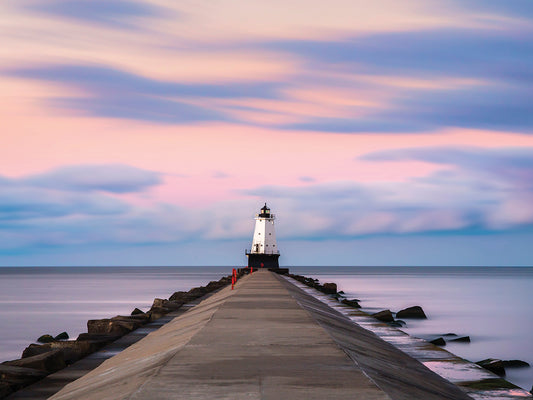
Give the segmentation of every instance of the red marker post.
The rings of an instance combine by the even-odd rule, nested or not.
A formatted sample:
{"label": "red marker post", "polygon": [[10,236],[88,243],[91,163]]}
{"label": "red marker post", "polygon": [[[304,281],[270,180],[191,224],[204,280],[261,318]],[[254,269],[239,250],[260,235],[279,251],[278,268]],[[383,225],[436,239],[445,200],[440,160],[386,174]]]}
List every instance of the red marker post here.
{"label": "red marker post", "polygon": [[234,289],[234,285],[235,285],[237,279],[237,275],[236,270],[237,269],[233,268],[232,273],[232,290]]}

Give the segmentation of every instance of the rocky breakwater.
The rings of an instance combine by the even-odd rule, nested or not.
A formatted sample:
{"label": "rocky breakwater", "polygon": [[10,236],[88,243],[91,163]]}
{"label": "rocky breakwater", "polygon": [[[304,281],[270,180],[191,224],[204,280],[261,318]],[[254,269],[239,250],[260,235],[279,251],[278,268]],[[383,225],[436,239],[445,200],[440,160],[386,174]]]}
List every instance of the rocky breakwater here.
{"label": "rocky breakwater", "polygon": [[[195,300],[231,284],[231,275],[223,277],[217,281],[211,281],[207,285],[193,288],[188,291],[179,291],[174,293],[167,299],[155,298],[151,307],[146,313],[136,307],[130,315],[124,316],[120,315],[110,318],[87,320],[87,332],[80,334],[76,340],[68,340],[68,335],[65,331],[54,337],[48,334],[40,336],[38,340],[41,344],[35,343],[31,344],[24,350],[20,359],[3,362],[0,366],[0,399],[7,397],[12,393],[38,381],[50,374],[58,371],[68,366],[148,323],[153,322],[171,312],[178,310],[185,304]],[[237,278],[241,277],[247,271],[239,270]]]}
{"label": "rocky breakwater", "polygon": [[[396,312],[386,309],[372,314],[359,310],[349,314],[361,317],[357,322],[367,329],[372,331],[385,340],[406,351],[412,357],[417,359],[439,375],[462,387],[475,399],[492,399],[531,398],[527,393],[517,386],[496,376],[505,377],[507,368],[529,368],[530,366],[527,362],[520,360],[503,360],[490,358],[473,363],[449,353],[445,356],[437,350],[435,346],[445,346],[447,342],[455,342],[470,343],[470,336],[459,336],[453,333],[448,333],[422,339],[414,337],[410,340],[402,342],[397,340],[403,335],[384,330],[380,326],[377,330],[372,330],[373,323],[368,323],[368,316],[376,319],[380,324],[384,323],[392,329],[406,327],[406,322],[402,319],[423,320],[428,318],[421,306],[412,306]],[[284,274],[329,296],[344,305],[357,309],[361,308],[359,299],[346,299],[344,291],[337,291],[336,283],[326,283],[322,284],[316,279],[300,275]],[[481,372],[479,366],[493,374],[487,375]],[[434,359],[430,358],[433,353],[439,355]],[[404,335],[409,336],[402,331],[398,331]],[[427,345],[420,342],[426,340]],[[533,389],[529,392],[533,393]]]}

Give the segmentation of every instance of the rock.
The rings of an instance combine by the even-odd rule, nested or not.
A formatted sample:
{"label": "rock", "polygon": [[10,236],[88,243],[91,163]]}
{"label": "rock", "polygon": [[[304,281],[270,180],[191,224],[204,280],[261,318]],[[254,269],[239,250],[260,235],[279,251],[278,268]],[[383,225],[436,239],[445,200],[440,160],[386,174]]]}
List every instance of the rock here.
{"label": "rock", "polygon": [[211,292],[216,290],[226,285],[223,282],[219,281],[211,281],[205,287],[208,292]]}
{"label": "rock", "polygon": [[69,337],[68,333],[64,331],[57,335],[54,339],[56,341],[62,340],[66,340],[70,338]]}
{"label": "rock", "polygon": [[35,344],[31,344],[23,350],[22,357],[20,358],[25,358],[30,357],[48,352],[52,350],[51,342],[46,344],[41,344],[43,345]]}
{"label": "rock", "polygon": [[341,302],[351,307],[357,308],[361,308],[360,304],[359,304],[358,300],[354,299],[349,300],[347,299],[343,299]]}
{"label": "rock", "polygon": [[401,318],[422,319],[427,319],[427,318],[423,310],[420,306],[412,306],[414,307],[409,307],[405,309],[398,311],[396,315],[397,318]]}
{"label": "rock", "polygon": [[383,310],[377,313],[372,314],[371,316],[381,321],[386,322],[393,322],[394,320],[394,318],[390,310],[386,309],[388,310]]}
{"label": "rock", "polygon": [[66,365],[62,351],[58,349],[52,350],[45,353],[17,360],[9,361],[5,362],[6,365],[28,368],[32,368],[51,373],[59,370],[65,367]]}
{"label": "rock", "polygon": [[445,346],[446,344],[445,340],[441,337],[439,337],[430,341],[429,342],[436,345],[441,346]]}
{"label": "rock", "polygon": [[152,322],[162,317],[170,312],[171,310],[161,307],[152,307],[149,312],[150,320]]}
{"label": "rock", "polygon": [[119,335],[121,336],[132,331],[139,326],[133,321],[118,320],[106,319],[100,319],[98,320],[88,320],[87,325],[88,333]]}
{"label": "rock", "polygon": [[503,360],[502,362],[505,368],[519,368],[530,367],[530,364],[524,361],[520,360]]}
{"label": "rock", "polygon": [[463,337],[459,337],[448,340],[451,342],[459,342],[470,343],[471,341],[469,336],[465,336]]}
{"label": "rock", "polygon": [[394,321],[396,322],[402,325],[402,326],[406,326],[407,325],[405,321],[397,319],[397,320]]}
{"label": "rock", "polygon": [[203,296],[208,293],[205,287],[201,286],[202,287],[196,287],[189,290],[188,293],[192,298],[193,299],[195,299]]}
{"label": "rock", "polygon": [[40,379],[48,375],[45,371],[32,368],[20,367],[10,365],[4,364],[0,364],[0,377],[3,379],[13,376],[27,376],[33,378]]}
{"label": "rock", "polygon": [[148,322],[149,322],[150,316],[145,313],[141,314],[125,316],[116,316],[110,319],[113,321],[119,321],[130,322],[134,324],[134,329],[136,329]]}
{"label": "rock", "polygon": [[143,311],[137,308],[135,308],[131,313],[132,317],[133,315],[137,315],[146,314]]}
{"label": "rock", "polygon": [[71,364],[99,349],[103,345],[99,342],[89,341],[59,341],[41,345],[31,344],[22,352],[22,359],[49,352],[56,349],[61,350],[66,364]]}
{"label": "rock", "polygon": [[403,326],[401,324],[396,321],[393,321],[388,323],[390,325],[388,326],[400,328]]}
{"label": "rock", "polygon": [[454,333],[446,333],[441,336],[458,336]]}
{"label": "rock", "polygon": [[[0,364],[0,376],[2,383],[6,383],[13,389],[17,390],[21,388],[29,385],[43,378],[49,374],[47,372],[31,368],[20,367]],[[0,385],[0,398],[2,398],[2,391]]]}
{"label": "rock", "polygon": [[502,360],[488,358],[490,359],[487,359],[476,362],[476,364],[500,376],[505,376],[505,369]]}
{"label": "rock", "polygon": [[176,310],[180,308],[184,303],[183,301],[171,300],[170,300],[155,298],[151,309],[156,308],[166,308],[170,310]]}
{"label": "rock", "polygon": [[40,336],[37,340],[37,342],[44,343],[49,343],[54,341],[54,337],[48,334],[47,334]]}
{"label": "rock", "polygon": [[79,360],[96,351],[101,348],[103,344],[97,341],[64,341],[60,342],[52,343],[52,348],[56,348],[62,350],[65,361],[69,365]]}
{"label": "rock", "polygon": [[173,293],[169,298],[170,301],[178,301],[187,302],[189,297],[188,298],[188,293],[183,291],[180,291]]}
{"label": "rock", "polygon": [[322,286],[322,291],[327,294],[336,294],[337,292],[337,287],[336,283],[324,283]]}
{"label": "rock", "polygon": [[162,307],[163,307],[163,302],[167,300],[165,299],[155,298],[154,300],[151,308]]}
{"label": "rock", "polygon": [[0,381],[0,399],[2,399],[13,393],[13,390],[10,385],[6,382],[4,382]]}
{"label": "rock", "polygon": [[345,294],[345,292],[341,290],[341,291],[338,292],[338,294],[343,295]]}
{"label": "rock", "polygon": [[97,343],[104,345],[112,342],[116,340],[122,336],[123,335],[111,334],[89,333],[81,333],[78,337],[76,341],[80,342],[89,341]]}

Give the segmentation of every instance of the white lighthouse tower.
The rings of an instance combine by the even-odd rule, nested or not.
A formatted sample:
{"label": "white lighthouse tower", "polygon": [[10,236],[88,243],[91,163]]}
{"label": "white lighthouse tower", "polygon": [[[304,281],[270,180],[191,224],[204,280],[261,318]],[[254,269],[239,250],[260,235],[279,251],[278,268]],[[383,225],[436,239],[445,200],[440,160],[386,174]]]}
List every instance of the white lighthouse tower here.
{"label": "white lighthouse tower", "polygon": [[280,255],[277,247],[275,235],[274,222],[275,217],[265,203],[265,205],[261,208],[260,213],[256,215],[255,220],[256,220],[251,250],[246,252],[248,259],[248,267],[259,268],[279,268],[278,259]]}

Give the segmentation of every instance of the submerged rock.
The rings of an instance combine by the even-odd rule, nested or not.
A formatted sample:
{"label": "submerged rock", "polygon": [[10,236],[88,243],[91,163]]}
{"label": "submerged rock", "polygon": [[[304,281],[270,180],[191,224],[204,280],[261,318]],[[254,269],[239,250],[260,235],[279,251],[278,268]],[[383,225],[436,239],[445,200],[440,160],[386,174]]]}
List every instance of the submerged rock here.
{"label": "submerged rock", "polygon": [[476,362],[476,364],[500,376],[505,376],[505,370],[504,365],[502,360],[488,358],[490,359],[487,359]]}
{"label": "submerged rock", "polygon": [[436,345],[441,346],[445,346],[446,344],[445,340],[441,337],[439,337],[429,341],[429,342]]}
{"label": "submerged rock", "polygon": [[386,322],[393,322],[394,320],[394,318],[391,311],[387,309],[388,310],[383,310],[379,312],[372,314],[371,316],[381,321]]}
{"label": "submerged rock", "polygon": [[427,317],[424,312],[422,308],[419,306],[412,306],[414,307],[409,307],[405,309],[398,311],[396,315],[397,318],[402,318],[421,319],[427,319]]}
{"label": "submerged rock", "polygon": [[459,337],[448,340],[451,342],[459,342],[470,343],[471,341],[471,340],[469,336],[462,336],[464,337]]}
{"label": "submerged rock", "polygon": [[530,364],[524,361],[520,360],[503,360],[502,362],[505,368],[509,367],[510,368],[521,368],[530,367]]}
{"label": "submerged rock", "polygon": [[49,334],[47,334],[40,336],[37,340],[37,342],[42,343],[49,343],[54,341],[54,337],[53,336]]}
{"label": "submerged rock", "polygon": [[350,299],[352,300],[347,299],[343,299],[341,302],[344,304],[354,308],[361,308],[361,307],[358,300],[356,299]]}

